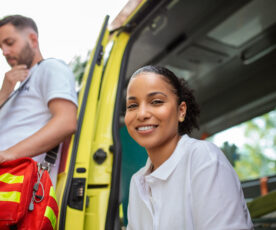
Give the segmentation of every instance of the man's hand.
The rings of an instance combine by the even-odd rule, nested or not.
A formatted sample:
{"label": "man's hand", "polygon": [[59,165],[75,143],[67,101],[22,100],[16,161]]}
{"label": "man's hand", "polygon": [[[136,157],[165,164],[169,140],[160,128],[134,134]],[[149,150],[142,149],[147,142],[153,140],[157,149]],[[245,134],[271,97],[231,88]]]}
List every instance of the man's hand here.
{"label": "man's hand", "polygon": [[14,89],[17,82],[19,81],[21,82],[25,80],[28,75],[29,71],[26,65],[19,65],[15,66],[9,71],[5,74],[4,80],[2,86],[2,87],[0,90],[0,105],[7,99]]}

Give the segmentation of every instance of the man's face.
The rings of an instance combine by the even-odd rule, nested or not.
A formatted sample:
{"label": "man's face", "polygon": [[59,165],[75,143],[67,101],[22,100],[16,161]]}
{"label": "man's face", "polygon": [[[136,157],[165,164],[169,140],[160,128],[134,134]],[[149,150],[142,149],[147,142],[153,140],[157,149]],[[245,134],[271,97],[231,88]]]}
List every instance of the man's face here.
{"label": "man's face", "polygon": [[8,63],[11,67],[21,64],[25,64],[29,69],[32,64],[34,57],[35,52],[31,46],[30,39],[28,38],[28,34],[25,30],[20,31],[15,28],[12,24],[7,24],[1,27],[0,28],[0,47]]}

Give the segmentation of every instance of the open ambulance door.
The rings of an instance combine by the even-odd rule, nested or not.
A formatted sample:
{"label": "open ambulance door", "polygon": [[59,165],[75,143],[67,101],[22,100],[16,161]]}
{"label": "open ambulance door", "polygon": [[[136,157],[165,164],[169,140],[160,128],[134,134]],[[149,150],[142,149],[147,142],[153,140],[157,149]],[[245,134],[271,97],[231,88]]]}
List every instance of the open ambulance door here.
{"label": "open ambulance door", "polygon": [[96,46],[87,65],[84,75],[83,84],[79,97],[78,129],[70,144],[67,159],[63,153],[65,165],[61,169],[58,180],[57,189],[57,197],[59,201],[60,212],[58,225],[58,229],[74,230],[78,229],[101,230],[115,230],[120,229],[119,207],[120,203],[121,154],[120,125],[120,118],[122,107],[122,98],[124,85],[125,65],[127,57],[127,46],[129,42],[130,34],[120,29],[112,33],[107,30],[108,17],[106,17]]}
{"label": "open ambulance door", "polygon": [[103,77],[104,67],[103,56],[108,39],[109,33],[107,30],[108,15],[104,22],[98,39],[95,47],[87,64],[83,79],[83,85],[79,95],[78,126],[77,131],[71,140],[69,150],[62,155],[61,164],[58,180],[57,189],[57,195],[60,210],[58,224],[57,222],[58,229],[104,229],[109,197],[112,168],[111,170],[112,160],[110,148],[112,141],[109,137],[96,144],[97,139],[96,135],[99,116],[98,110],[100,107],[100,95]]}

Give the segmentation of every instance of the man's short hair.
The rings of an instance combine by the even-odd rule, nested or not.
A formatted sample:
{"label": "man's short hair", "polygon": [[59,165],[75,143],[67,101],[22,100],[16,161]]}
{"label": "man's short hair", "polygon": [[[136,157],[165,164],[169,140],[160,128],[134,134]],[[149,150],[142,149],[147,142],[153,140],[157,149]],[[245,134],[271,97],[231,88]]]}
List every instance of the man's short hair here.
{"label": "man's short hair", "polygon": [[9,15],[0,20],[0,27],[1,27],[7,24],[11,24],[17,29],[21,30],[27,28],[32,28],[38,35],[38,29],[36,24],[33,19],[20,15]]}

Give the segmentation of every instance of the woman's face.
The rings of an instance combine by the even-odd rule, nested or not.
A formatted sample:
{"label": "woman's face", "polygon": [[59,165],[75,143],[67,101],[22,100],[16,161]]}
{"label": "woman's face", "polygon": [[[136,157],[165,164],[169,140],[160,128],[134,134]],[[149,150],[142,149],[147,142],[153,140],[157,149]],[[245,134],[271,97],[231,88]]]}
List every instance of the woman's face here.
{"label": "woman's face", "polygon": [[166,82],[163,76],[153,73],[140,73],[130,80],[127,90],[126,106],[125,123],[129,133],[136,142],[148,150],[156,148],[162,147],[179,137],[178,130],[178,121],[186,114],[186,105],[183,101],[179,106],[177,103],[177,97],[173,92],[173,88],[170,84]]}

